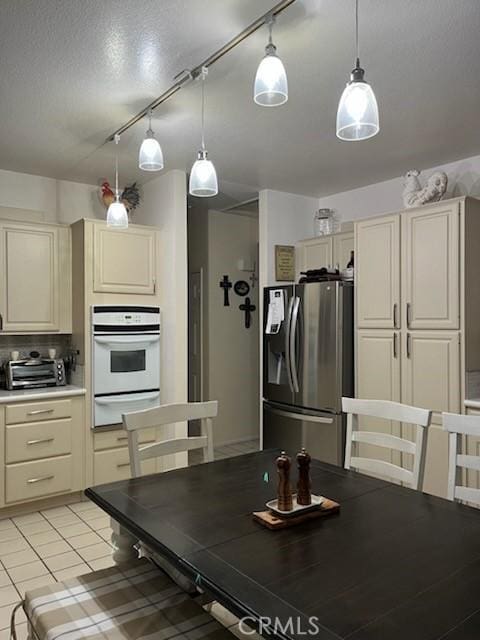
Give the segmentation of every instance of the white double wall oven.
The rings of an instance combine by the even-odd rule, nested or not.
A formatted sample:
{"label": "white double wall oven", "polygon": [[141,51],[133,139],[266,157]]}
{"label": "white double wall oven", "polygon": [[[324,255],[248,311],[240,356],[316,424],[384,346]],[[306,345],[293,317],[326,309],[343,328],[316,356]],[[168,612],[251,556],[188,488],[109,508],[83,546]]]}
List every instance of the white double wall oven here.
{"label": "white double wall oven", "polygon": [[92,330],[93,420],[94,428],[121,423],[121,414],[158,406],[160,402],[160,310],[158,306],[111,305],[93,305],[91,313]]}

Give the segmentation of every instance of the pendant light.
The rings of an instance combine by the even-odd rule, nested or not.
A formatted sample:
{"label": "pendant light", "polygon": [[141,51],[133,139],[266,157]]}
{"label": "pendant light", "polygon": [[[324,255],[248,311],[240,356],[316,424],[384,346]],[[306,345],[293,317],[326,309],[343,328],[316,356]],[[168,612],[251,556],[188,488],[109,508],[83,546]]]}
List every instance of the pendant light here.
{"label": "pendant light", "polygon": [[193,165],[190,175],[189,184],[189,191],[190,195],[198,197],[211,197],[217,195],[218,191],[218,184],[216,171],[214,165],[208,158],[208,154],[205,145],[205,87],[204,89],[206,75],[208,74],[208,69],[204,66],[201,73],[202,81],[202,99],[201,122],[201,148],[198,153],[197,159]]}
{"label": "pendant light", "polygon": [[265,56],[260,63],[256,73],[254,85],[254,99],[255,103],[261,106],[272,107],[281,105],[287,102],[288,98],[288,87],[286,71],[282,62],[276,53],[276,48],[272,41],[272,30],[275,18],[272,13],[265,21],[269,28],[269,41],[265,49]]}
{"label": "pendant light", "polygon": [[128,228],[128,215],[124,204],[120,200],[120,195],[118,187],[118,151],[117,149],[120,137],[117,133],[114,138],[116,147],[115,158],[115,200],[110,205],[107,212],[107,226],[119,229],[124,229]]}
{"label": "pendant light", "polygon": [[336,134],[341,140],[352,141],[364,140],[375,136],[379,130],[379,118],[377,102],[373,90],[364,78],[365,72],[360,66],[358,36],[358,0],[355,0],[355,30],[356,52],[356,65],[351,74],[351,79],[344,90],[340,100],[337,113]]}
{"label": "pendant light", "polygon": [[151,172],[163,170],[164,162],[162,150],[159,142],[155,139],[151,124],[152,116],[152,110],[150,109],[148,113],[149,122],[149,126],[139,151],[139,168],[142,170]]}

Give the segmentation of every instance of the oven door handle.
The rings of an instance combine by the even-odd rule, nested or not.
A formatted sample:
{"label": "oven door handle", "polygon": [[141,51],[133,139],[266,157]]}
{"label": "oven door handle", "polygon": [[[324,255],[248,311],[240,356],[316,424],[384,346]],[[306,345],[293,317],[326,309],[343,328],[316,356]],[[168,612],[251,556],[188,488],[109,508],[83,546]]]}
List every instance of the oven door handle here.
{"label": "oven door handle", "polygon": [[127,336],[123,335],[122,337],[108,337],[94,336],[94,342],[98,344],[113,345],[127,345],[132,344],[136,345],[141,344],[149,344],[160,341],[160,335],[144,336]]}
{"label": "oven door handle", "polygon": [[160,392],[150,392],[148,393],[139,394],[137,393],[131,394],[127,394],[123,396],[109,397],[108,396],[98,397],[95,398],[95,403],[100,405],[121,404],[126,404],[139,401],[146,400],[152,400],[160,397]]}

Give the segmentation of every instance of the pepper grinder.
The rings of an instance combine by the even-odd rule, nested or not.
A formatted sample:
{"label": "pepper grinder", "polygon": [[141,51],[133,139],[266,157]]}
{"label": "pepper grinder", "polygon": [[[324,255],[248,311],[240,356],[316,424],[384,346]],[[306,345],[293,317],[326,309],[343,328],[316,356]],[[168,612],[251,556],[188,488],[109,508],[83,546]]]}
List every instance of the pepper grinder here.
{"label": "pepper grinder", "polygon": [[301,452],[298,453],[296,457],[298,469],[297,496],[297,504],[306,506],[311,504],[311,489],[310,468],[311,456],[306,452],[305,448],[302,448]]}
{"label": "pepper grinder", "polygon": [[282,511],[291,511],[293,508],[292,491],[290,481],[290,477],[291,459],[287,456],[285,451],[282,451],[280,456],[276,460],[278,475],[278,509]]}

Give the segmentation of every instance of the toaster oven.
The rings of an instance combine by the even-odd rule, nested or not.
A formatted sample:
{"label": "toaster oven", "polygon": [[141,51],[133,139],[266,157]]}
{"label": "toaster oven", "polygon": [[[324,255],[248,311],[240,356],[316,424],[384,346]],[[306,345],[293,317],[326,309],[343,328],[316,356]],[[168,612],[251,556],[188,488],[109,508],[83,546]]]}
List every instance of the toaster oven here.
{"label": "toaster oven", "polygon": [[65,367],[63,359],[45,359],[37,356],[29,359],[21,360],[10,360],[5,366],[6,387],[10,390],[36,388],[54,386],[62,386],[66,384],[65,373]]}

